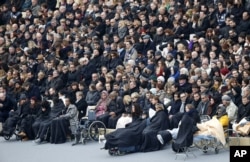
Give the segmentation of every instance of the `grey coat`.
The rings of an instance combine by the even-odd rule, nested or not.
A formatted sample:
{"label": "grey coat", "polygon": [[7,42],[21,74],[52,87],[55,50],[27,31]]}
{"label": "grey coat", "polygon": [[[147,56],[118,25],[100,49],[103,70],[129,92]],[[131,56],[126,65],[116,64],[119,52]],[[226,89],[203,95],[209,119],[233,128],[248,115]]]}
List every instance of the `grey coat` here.
{"label": "grey coat", "polygon": [[70,104],[67,109],[66,114],[62,115],[61,117],[66,119],[69,120],[70,124],[70,129],[71,127],[72,134],[75,134],[77,129],[78,123],[78,112],[77,108],[74,104]]}

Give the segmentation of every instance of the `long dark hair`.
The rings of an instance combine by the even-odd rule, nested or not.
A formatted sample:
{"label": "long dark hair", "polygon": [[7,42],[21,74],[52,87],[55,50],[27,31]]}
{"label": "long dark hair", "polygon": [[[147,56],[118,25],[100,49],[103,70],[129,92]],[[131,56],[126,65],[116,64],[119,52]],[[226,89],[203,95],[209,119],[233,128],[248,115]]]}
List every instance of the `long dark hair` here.
{"label": "long dark hair", "polygon": [[142,110],[139,104],[137,103],[133,103],[132,106],[133,108],[134,105],[134,111],[132,107],[132,109],[131,111],[132,117],[133,118],[139,118],[141,116],[142,112]]}

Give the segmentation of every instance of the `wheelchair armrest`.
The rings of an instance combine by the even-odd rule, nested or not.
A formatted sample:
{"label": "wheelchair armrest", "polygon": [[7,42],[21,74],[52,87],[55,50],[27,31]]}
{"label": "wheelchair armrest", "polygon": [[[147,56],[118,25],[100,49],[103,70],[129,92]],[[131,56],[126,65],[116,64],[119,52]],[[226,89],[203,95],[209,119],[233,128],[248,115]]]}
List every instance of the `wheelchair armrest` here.
{"label": "wheelchair armrest", "polygon": [[82,120],[87,120],[88,118],[88,116],[85,116],[80,119]]}

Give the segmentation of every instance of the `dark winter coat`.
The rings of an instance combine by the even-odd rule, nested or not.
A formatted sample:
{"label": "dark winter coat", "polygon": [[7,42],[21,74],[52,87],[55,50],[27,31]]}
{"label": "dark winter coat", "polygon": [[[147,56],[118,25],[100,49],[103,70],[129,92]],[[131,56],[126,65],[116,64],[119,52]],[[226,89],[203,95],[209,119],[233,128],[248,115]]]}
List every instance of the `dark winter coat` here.
{"label": "dark winter coat", "polygon": [[140,151],[144,152],[155,151],[160,149],[161,148],[161,144],[160,143],[157,139],[156,136],[159,131],[168,129],[169,127],[169,122],[168,117],[164,111],[162,110],[158,111],[157,111],[155,115],[150,119],[150,124],[143,130],[142,135],[142,143],[140,149]]}

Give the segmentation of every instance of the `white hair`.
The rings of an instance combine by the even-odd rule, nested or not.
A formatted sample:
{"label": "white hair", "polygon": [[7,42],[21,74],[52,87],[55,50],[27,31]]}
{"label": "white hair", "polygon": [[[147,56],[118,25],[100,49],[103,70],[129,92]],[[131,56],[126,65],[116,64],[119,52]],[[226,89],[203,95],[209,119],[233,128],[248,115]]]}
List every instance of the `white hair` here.
{"label": "white hair", "polygon": [[188,69],[183,67],[183,68],[180,69],[180,74],[190,75],[189,74],[189,73]]}
{"label": "white hair", "polygon": [[135,66],[135,60],[130,59],[129,61],[128,59],[127,65],[131,65],[129,66],[133,67]]}

